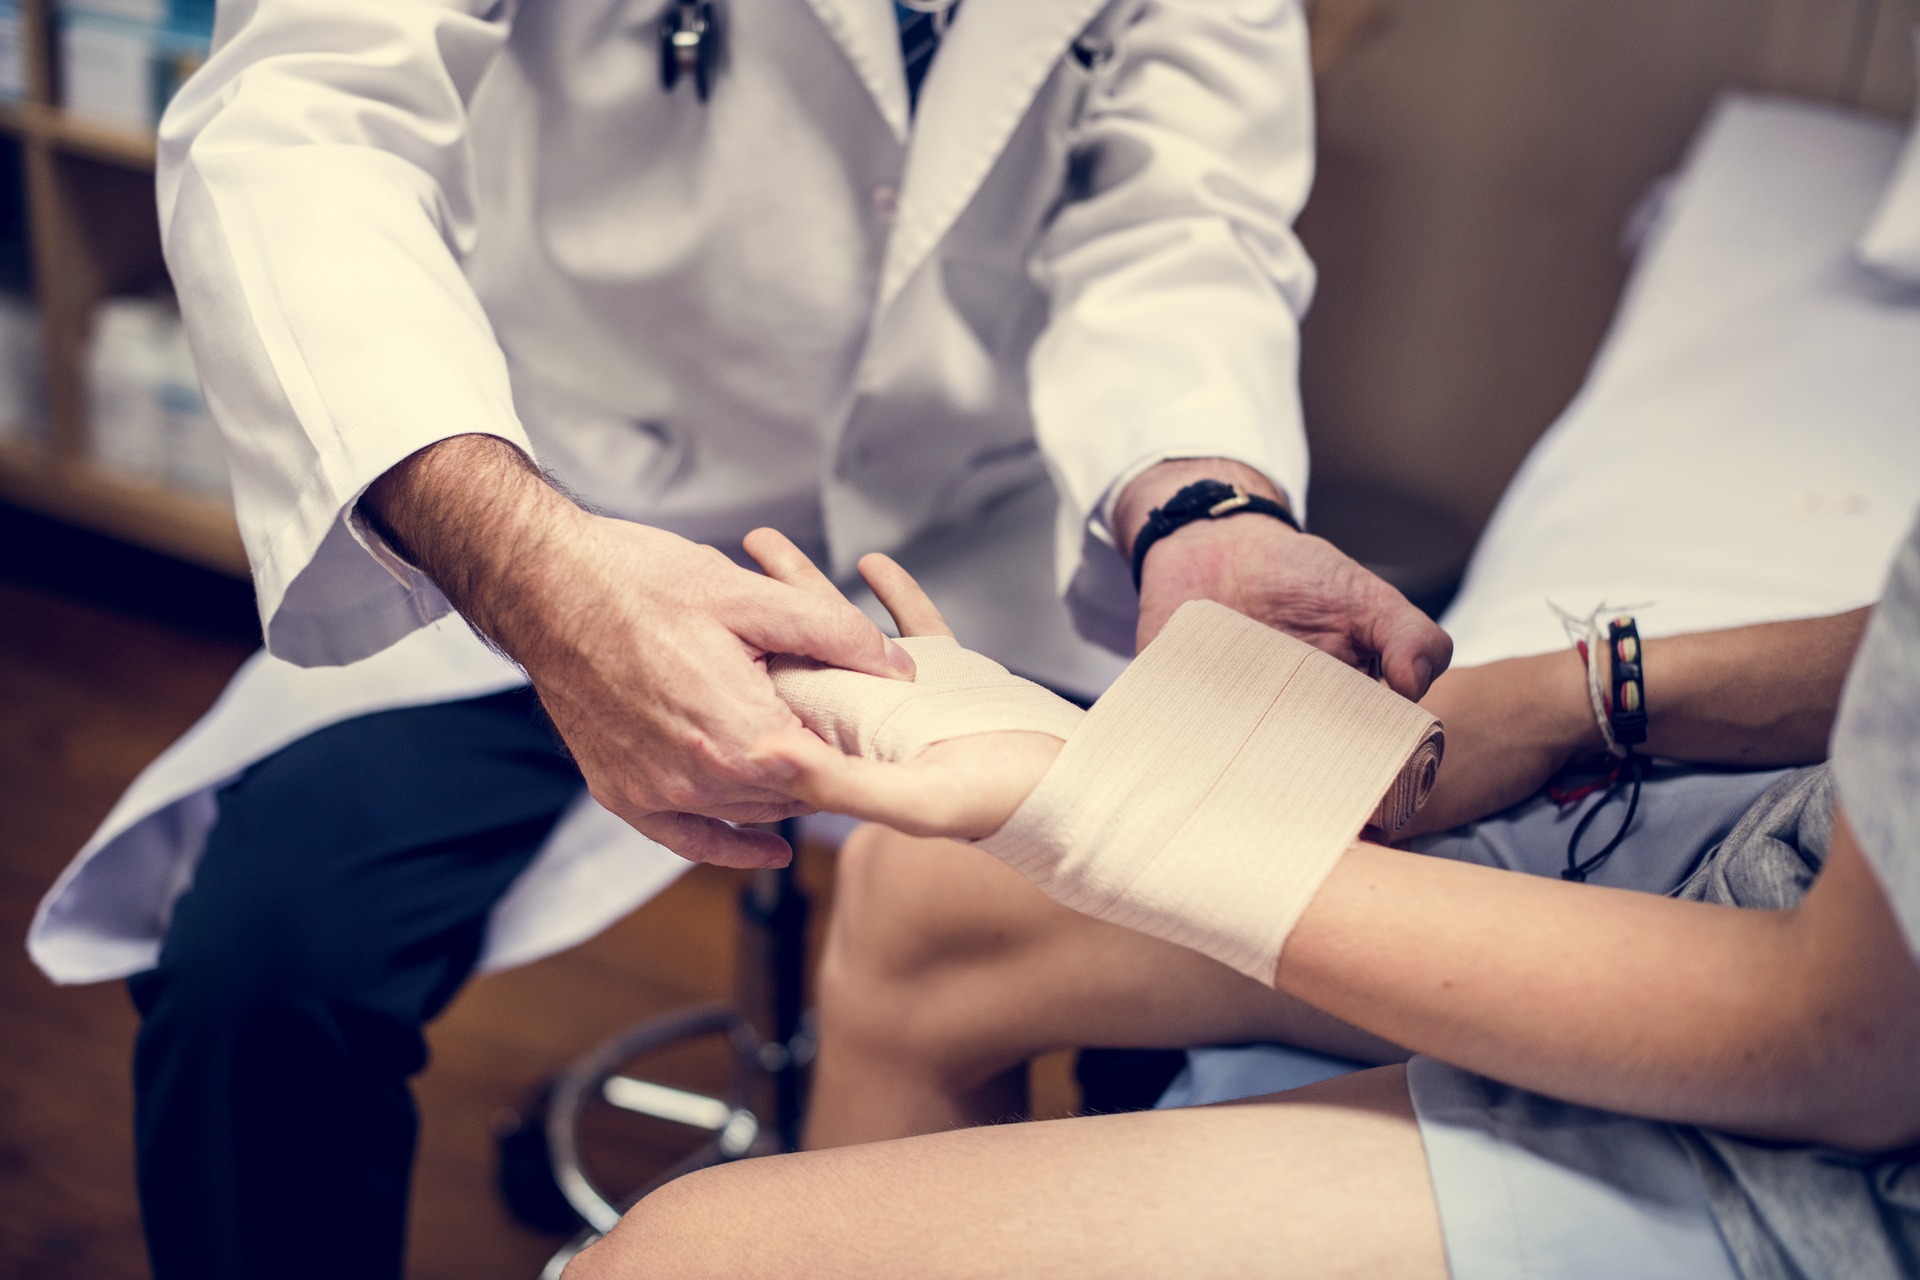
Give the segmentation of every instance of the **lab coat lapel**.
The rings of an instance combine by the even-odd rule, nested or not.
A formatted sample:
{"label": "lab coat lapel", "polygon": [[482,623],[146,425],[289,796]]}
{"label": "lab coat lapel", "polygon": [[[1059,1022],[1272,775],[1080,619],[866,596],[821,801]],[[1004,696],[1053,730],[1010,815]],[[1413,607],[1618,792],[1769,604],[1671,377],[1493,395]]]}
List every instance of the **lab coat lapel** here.
{"label": "lab coat lapel", "polygon": [[898,24],[891,0],[807,0],[823,24],[841,46],[898,142],[906,143],[909,125],[909,107]]}
{"label": "lab coat lapel", "polygon": [[967,0],[934,60],[922,89],[909,147],[895,228],[888,247],[879,300],[883,311],[973,197],[1063,51],[1109,0]]}

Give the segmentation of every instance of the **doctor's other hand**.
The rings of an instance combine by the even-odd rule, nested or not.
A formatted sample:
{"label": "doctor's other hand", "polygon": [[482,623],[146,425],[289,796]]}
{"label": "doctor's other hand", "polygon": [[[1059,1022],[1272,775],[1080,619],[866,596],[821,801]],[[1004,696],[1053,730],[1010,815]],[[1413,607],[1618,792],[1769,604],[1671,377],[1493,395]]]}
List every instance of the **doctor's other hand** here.
{"label": "doctor's other hand", "polygon": [[[1393,587],[1320,538],[1300,533],[1268,515],[1243,514],[1191,523],[1160,539],[1148,552],[1143,568],[1136,648],[1144,648],[1183,603],[1199,598],[1215,601],[1309,643],[1354,666],[1378,671],[1400,695],[1418,700],[1451,660],[1452,642],[1448,635]],[[1126,552],[1152,511],[1188,484],[1207,478],[1240,484],[1253,493],[1284,501],[1269,479],[1240,463],[1210,459],[1169,461],[1153,467],[1130,483],[1114,509],[1116,531]]]}
{"label": "doctor's other hand", "polygon": [[520,450],[491,436],[460,436],[430,446],[394,467],[370,488],[362,506],[399,551],[433,580],[474,627],[524,668],[597,801],[646,835],[688,859],[734,866],[782,866],[791,855],[779,837],[729,824],[774,821],[806,812],[746,750],[751,743],[799,723],[775,694],[761,658],[771,652],[796,653],[882,677],[911,678],[912,660],[855,607],[751,573],[715,551],[661,530],[587,513],[551,486]]}

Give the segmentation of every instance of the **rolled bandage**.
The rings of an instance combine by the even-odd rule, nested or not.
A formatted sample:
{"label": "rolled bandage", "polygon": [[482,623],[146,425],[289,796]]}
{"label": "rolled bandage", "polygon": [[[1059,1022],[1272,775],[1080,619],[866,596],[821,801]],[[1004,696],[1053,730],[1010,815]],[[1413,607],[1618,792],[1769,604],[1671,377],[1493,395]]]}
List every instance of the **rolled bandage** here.
{"label": "rolled bandage", "polygon": [[1215,603],[1187,603],[1078,726],[1045,777],[1001,829],[979,842],[1070,908],[1198,950],[1270,985],[1286,938],[1333,866],[1369,823],[1389,835],[1409,820],[1431,790],[1443,747],[1441,727],[1429,713],[1324,653]]}
{"label": "rolled bandage", "polygon": [[777,656],[768,664],[775,690],[808,728],[845,753],[888,762],[908,760],[936,742],[985,732],[1032,731],[1067,739],[1087,713],[1041,686],[1017,676],[985,656],[963,648],[951,637],[911,637],[897,641],[915,658],[916,678],[910,683],[829,667],[804,657]]}

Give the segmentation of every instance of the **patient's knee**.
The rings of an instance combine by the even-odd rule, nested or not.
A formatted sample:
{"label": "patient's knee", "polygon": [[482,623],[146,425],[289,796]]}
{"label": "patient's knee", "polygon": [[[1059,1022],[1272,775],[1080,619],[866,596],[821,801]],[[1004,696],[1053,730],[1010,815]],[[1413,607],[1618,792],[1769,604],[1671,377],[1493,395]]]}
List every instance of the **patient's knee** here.
{"label": "patient's knee", "polygon": [[845,993],[882,994],[896,986],[914,983],[956,962],[970,950],[970,926],[953,911],[951,856],[970,853],[938,842],[913,839],[874,825],[857,830],[841,850],[835,882],[835,904],[822,971],[823,998]]}
{"label": "patient's knee", "polygon": [[1014,953],[1025,930],[1023,910],[1038,892],[986,854],[950,842],[913,839],[880,827],[864,827],[841,850],[832,923],[820,973],[820,1004],[827,1029],[836,1036],[883,1040],[891,1051],[938,1053],[956,1037],[968,1034],[965,1010],[982,984],[992,983]]}

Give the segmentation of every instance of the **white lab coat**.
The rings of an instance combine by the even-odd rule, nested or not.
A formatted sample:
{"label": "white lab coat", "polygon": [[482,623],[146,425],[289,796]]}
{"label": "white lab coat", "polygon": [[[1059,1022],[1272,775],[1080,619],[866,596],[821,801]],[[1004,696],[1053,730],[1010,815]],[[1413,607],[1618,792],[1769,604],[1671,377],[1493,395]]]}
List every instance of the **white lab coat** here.
{"label": "white lab coat", "polygon": [[[1132,630],[1132,587],[1104,532],[1102,502],[1136,468],[1169,455],[1237,457],[1303,495],[1307,465],[1296,390],[1297,329],[1313,273],[1290,228],[1311,181],[1311,101],[1299,0],[966,0],[909,115],[894,15],[888,0],[731,0],[712,101],[659,86],[658,0],[222,0],[213,54],[169,109],[160,134],[159,204],[163,237],[211,410],[222,427],[267,642],[201,724],[144,773],[43,903],[29,945],[57,980],[95,981],[148,967],[213,820],[212,789],[279,745],[353,714],[482,694],[521,682],[458,624],[438,590],[367,537],[352,510],[365,486],[400,459],[450,434],[481,431],[518,443],[599,508],[731,549],[757,523],[780,525],[842,577],[866,550],[932,546],[960,596],[963,635],[1032,673],[1099,688],[1112,669],[1064,634],[1034,586],[1051,576],[1085,636],[1124,652]],[[584,800],[494,916],[488,964],[524,960],[584,938],[670,879],[678,862]],[[1056,497],[1036,525],[1024,512],[1043,475]]]}

